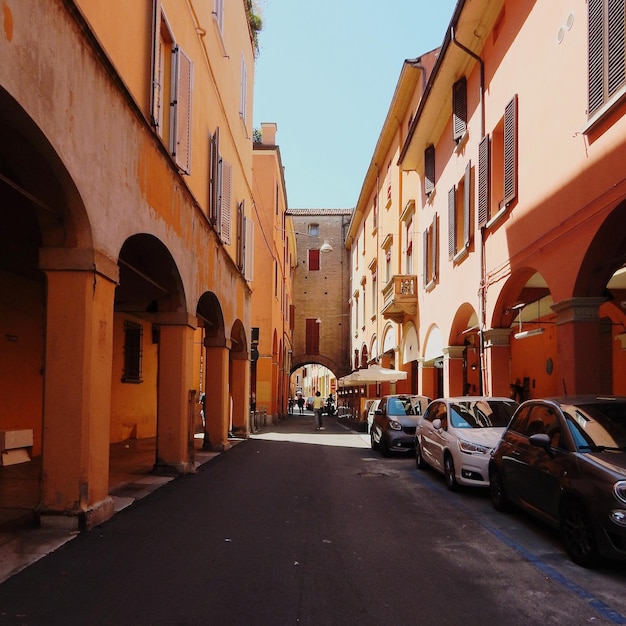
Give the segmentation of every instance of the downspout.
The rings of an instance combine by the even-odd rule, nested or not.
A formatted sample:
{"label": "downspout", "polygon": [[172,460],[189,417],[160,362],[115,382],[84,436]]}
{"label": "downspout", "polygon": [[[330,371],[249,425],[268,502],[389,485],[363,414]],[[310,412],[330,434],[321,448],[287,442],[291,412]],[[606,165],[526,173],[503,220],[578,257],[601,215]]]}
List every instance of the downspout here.
{"label": "downspout", "polygon": [[[479,395],[484,395],[486,386],[484,378],[485,374],[485,366],[484,335],[486,327],[486,273],[485,250],[485,227],[481,227],[480,256],[479,319]],[[485,135],[484,75],[484,62],[481,57],[476,54],[457,40],[455,33],[454,26],[450,25],[450,37],[452,42],[464,52],[473,58],[479,63],[480,71],[480,79],[479,98],[481,122],[480,135],[482,139]]]}

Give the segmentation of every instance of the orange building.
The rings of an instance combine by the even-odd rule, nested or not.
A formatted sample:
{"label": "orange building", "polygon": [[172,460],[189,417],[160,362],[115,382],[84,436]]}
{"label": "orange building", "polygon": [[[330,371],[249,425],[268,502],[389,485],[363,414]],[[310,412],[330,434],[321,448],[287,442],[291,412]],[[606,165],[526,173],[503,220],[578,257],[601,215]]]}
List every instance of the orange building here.
{"label": "orange building", "polygon": [[255,218],[257,222],[257,236],[254,259],[254,276],[252,299],[252,325],[255,329],[256,357],[252,364],[251,377],[251,396],[263,420],[274,422],[286,415],[288,409],[290,364],[293,351],[293,305],[292,282],[297,260],[296,241],[292,218],[287,215],[287,198],[282,161],[276,139],[277,125],[270,123],[262,123],[260,141],[255,142],[253,159],[254,181]]}
{"label": "orange building", "polygon": [[[621,169],[626,152],[626,63],[623,4],[598,0],[555,3],[548,0],[458,1],[434,67],[415,112],[397,163],[404,172],[418,175],[404,185],[403,206],[416,205],[410,234],[416,270],[402,273],[417,280],[417,301],[397,319],[399,366],[416,377],[416,390],[431,396],[479,393],[527,398],[569,393],[626,393],[626,317],[626,241],[622,233],[626,210],[626,183]],[[403,277],[381,283],[383,316],[406,306]],[[416,371],[408,364],[407,353],[416,354]]]}
{"label": "orange building", "polygon": [[109,445],[128,438],[155,438],[155,467],[181,472],[193,472],[198,391],[208,394],[204,446],[227,449],[229,429],[248,432],[249,346],[252,247],[252,97],[257,21],[247,1],[156,0],[149,2],[74,0],[3,0],[0,21],[0,204],[3,208],[0,232],[0,431],[32,435],[32,454],[41,458],[40,520],[86,528],[113,514],[109,489]]}

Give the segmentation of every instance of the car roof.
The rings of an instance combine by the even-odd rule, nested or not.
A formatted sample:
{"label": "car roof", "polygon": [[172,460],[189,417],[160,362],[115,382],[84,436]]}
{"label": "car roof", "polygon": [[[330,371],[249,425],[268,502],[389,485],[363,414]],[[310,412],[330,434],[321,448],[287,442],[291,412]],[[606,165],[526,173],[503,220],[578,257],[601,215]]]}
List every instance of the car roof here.
{"label": "car roof", "polygon": [[475,402],[502,401],[515,403],[519,403],[513,399],[507,397],[491,396],[455,396],[451,397],[444,397],[438,398],[434,401],[459,402]]}
{"label": "car roof", "polygon": [[602,402],[626,402],[626,396],[601,395],[579,394],[580,395],[564,396],[554,396],[541,398],[530,399],[524,402],[533,402],[544,401],[567,405],[579,405],[596,404]]}

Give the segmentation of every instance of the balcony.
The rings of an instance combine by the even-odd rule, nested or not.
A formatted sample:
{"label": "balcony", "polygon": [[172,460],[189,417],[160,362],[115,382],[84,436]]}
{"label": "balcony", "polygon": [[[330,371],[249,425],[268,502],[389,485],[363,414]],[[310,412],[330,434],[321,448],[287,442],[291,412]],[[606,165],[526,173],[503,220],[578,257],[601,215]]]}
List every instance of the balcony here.
{"label": "balcony", "polygon": [[385,319],[389,319],[397,323],[403,323],[407,317],[414,317],[417,313],[417,276],[413,275],[394,275],[383,289],[383,296],[384,302],[382,314]]}

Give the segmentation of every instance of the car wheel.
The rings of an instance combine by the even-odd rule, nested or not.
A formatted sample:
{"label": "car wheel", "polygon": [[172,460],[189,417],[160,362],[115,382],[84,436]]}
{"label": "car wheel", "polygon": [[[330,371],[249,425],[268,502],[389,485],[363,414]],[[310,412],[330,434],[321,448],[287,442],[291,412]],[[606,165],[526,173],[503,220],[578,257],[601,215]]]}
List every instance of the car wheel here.
{"label": "car wheel", "polygon": [[601,558],[596,545],[593,526],[586,510],[580,501],[570,500],[563,505],[561,512],[560,526],[561,538],[567,553],[573,562],[584,567],[590,568],[596,566]]}
{"label": "car wheel", "polygon": [[379,447],[380,452],[381,451],[382,455],[386,457],[390,455],[390,451],[388,445],[388,443],[385,437],[384,433],[382,433],[380,438]]}
{"label": "car wheel", "polygon": [[447,453],[444,458],[444,473],[446,485],[450,491],[454,491],[458,489],[458,484],[455,476],[455,472],[454,463],[452,457]]}
{"label": "car wheel", "polygon": [[415,453],[416,468],[422,470],[426,469],[427,466],[422,455],[421,447],[419,443],[420,442],[416,442]]}
{"label": "car wheel", "polygon": [[370,432],[371,450],[376,450],[378,449],[378,445],[375,440],[374,435],[374,431],[373,426]]}
{"label": "car wheel", "polygon": [[509,502],[505,492],[502,476],[498,470],[492,468],[489,473],[489,481],[490,497],[493,508],[498,511],[505,511],[509,509]]}

